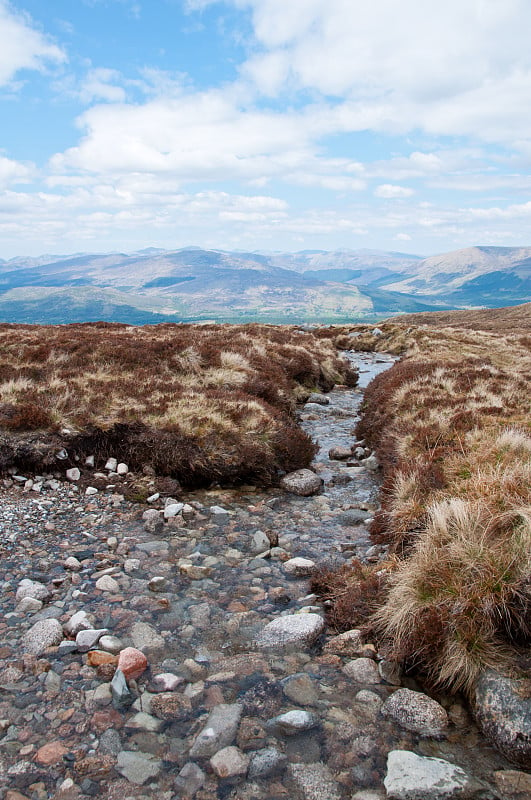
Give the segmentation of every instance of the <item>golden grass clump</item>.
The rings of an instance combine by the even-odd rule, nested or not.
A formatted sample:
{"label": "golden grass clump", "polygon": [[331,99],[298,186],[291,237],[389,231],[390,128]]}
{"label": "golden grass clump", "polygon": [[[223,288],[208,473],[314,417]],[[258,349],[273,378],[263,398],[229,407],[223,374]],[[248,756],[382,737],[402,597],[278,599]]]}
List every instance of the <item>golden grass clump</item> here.
{"label": "golden grass clump", "polygon": [[[482,669],[489,666],[509,672],[518,661],[517,654],[531,634],[531,418],[530,414],[531,356],[531,303],[517,308],[475,312],[456,312],[442,318],[454,326],[445,328],[438,314],[430,326],[430,314],[393,319],[378,325],[380,332],[376,337],[372,326],[351,326],[321,333],[322,338],[333,337],[339,346],[399,353],[403,359],[374,380],[366,391],[357,435],[377,452],[382,468],[381,508],[370,528],[374,540],[387,545],[397,569],[386,569],[378,606],[367,625],[393,656],[422,670],[431,682],[449,688],[470,691]],[[345,627],[360,621],[343,613],[347,595],[356,596],[357,574],[344,572],[328,579],[327,597],[335,602],[329,618]]]}
{"label": "golden grass clump", "polygon": [[71,460],[61,463],[62,469],[88,453],[95,453],[98,465],[113,453],[136,471],[149,466],[160,475],[171,475],[187,486],[247,480],[274,481],[279,472],[307,466],[316,448],[296,423],[294,412],[297,400],[306,398],[314,390],[327,391],[337,382],[355,382],[356,374],[337,354],[334,344],[294,328],[262,325],[164,325],[137,327],[108,323],[50,326],[0,325],[0,345],[3,356],[0,366],[0,468],[49,469],[56,465],[55,454],[65,448]]}

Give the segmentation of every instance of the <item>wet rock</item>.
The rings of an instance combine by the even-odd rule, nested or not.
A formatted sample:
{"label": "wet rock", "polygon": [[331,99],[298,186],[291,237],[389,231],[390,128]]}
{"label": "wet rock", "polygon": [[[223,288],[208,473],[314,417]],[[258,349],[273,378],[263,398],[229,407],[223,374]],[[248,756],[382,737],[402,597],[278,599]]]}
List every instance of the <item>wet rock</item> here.
{"label": "wet rock", "polygon": [[476,687],[475,704],[476,718],[483,732],[504,755],[512,762],[531,770],[531,695],[527,681],[505,677],[493,670],[486,670],[480,677]]}
{"label": "wet rock", "polygon": [[265,778],[282,772],[285,768],[287,764],[287,759],[285,755],[277,749],[273,747],[259,749],[251,755],[248,773],[248,778],[251,780],[257,778]]}
{"label": "wet rock", "polygon": [[76,636],[81,631],[91,629],[93,626],[91,621],[88,616],[86,611],[80,610],[73,614],[70,618],[64,625],[64,630],[67,635]]}
{"label": "wet rock", "polygon": [[296,557],[287,560],[283,564],[283,568],[286,574],[296,577],[307,577],[313,574],[317,568],[315,562],[309,559],[300,557]]}
{"label": "wet rock", "polygon": [[50,592],[46,586],[40,582],[27,579],[23,579],[19,584],[15,598],[16,602],[19,603],[25,598],[31,598],[43,601],[49,599],[50,595]]}
{"label": "wet rock", "polygon": [[152,683],[153,685],[152,691],[163,692],[171,692],[184,682],[184,678],[178,675],[171,673],[159,673],[153,677]]}
{"label": "wet rock", "polygon": [[98,643],[99,639],[104,635],[109,633],[109,629],[91,629],[81,630],[76,636],[76,646],[78,651],[83,653],[87,652]]}
{"label": "wet rock", "polygon": [[124,649],[122,640],[117,637],[113,635],[105,634],[99,639],[98,646],[103,650],[115,655],[119,654],[122,649]]}
{"label": "wet rock", "polygon": [[249,765],[249,757],[246,755],[235,746],[228,746],[218,751],[210,760],[210,764],[215,774],[222,779],[245,775]]}
{"label": "wet rock", "polygon": [[140,649],[129,647],[120,651],[118,659],[118,668],[123,674],[126,680],[136,679],[148,668],[148,661],[144,653]]}
{"label": "wet rock", "polygon": [[39,600],[32,597],[25,597],[17,604],[16,609],[17,613],[26,614],[30,614],[35,613],[39,611],[43,608],[43,602]]}
{"label": "wet rock", "polygon": [[323,648],[323,653],[354,657],[355,656],[360,657],[364,655],[364,647],[365,647],[361,633],[358,629],[351,629],[327,640]]}
{"label": "wet rock", "polygon": [[24,652],[36,655],[40,655],[45,652],[48,647],[58,645],[63,637],[63,630],[61,624],[55,619],[45,619],[36,622],[24,635],[22,639],[22,643]]}
{"label": "wet rock", "polygon": [[400,688],[383,704],[381,711],[382,715],[394,719],[399,725],[424,737],[443,738],[446,734],[448,726],[448,717],[444,708],[433,699],[419,692],[415,692],[406,688]]}
{"label": "wet rock", "polygon": [[328,456],[330,460],[347,460],[352,458],[352,452],[349,447],[335,446],[329,450]]}
{"label": "wet rock", "polygon": [[42,765],[49,766],[61,762],[63,757],[68,751],[61,742],[56,740],[48,743],[40,747],[37,751],[34,757],[35,762]]}
{"label": "wet rock", "polygon": [[116,669],[110,685],[113,707],[119,710],[128,708],[134,701],[134,697],[129,688],[125,677],[123,673],[120,669]]}
{"label": "wet rock", "polygon": [[320,491],[323,482],[322,479],[311,470],[307,469],[302,469],[288,474],[281,479],[280,485],[286,491],[301,496],[310,496],[315,494]]}
{"label": "wet rock", "polygon": [[108,575],[104,575],[97,579],[96,584],[96,588],[102,591],[116,593],[120,592],[120,587],[118,583],[112,576]]}
{"label": "wet rock", "polygon": [[211,757],[219,750],[230,745],[234,741],[242,712],[242,704],[219,704],[212,709],[204,727],[197,736],[189,752],[192,758]]}
{"label": "wet rock", "polygon": [[379,684],[381,680],[377,664],[371,659],[362,657],[350,661],[345,664],[342,671],[350,678],[358,683],[373,684]]}
{"label": "wet rock", "polygon": [[149,581],[148,585],[148,589],[154,593],[163,592],[166,590],[168,582],[164,576],[153,576]]}
{"label": "wet rock", "polygon": [[206,774],[201,770],[199,766],[193,762],[187,762],[183,767],[175,780],[174,784],[178,797],[187,798],[192,798],[204,784],[206,780]]}
{"label": "wet rock", "polygon": [[283,735],[290,736],[298,734],[316,727],[319,723],[319,719],[314,713],[299,709],[295,709],[279,715],[267,721],[267,728]]}
{"label": "wet rock", "polygon": [[459,767],[447,761],[437,758],[421,757],[410,751],[402,750],[395,750],[388,753],[387,772],[384,782],[389,800],[437,800],[446,798],[469,797],[474,795],[473,785],[468,775]]}
{"label": "wet rock", "polygon": [[325,395],[320,393],[312,392],[308,398],[307,403],[314,403],[320,405],[330,405],[330,398]]}
{"label": "wet rock", "polygon": [[287,677],[281,683],[285,696],[297,705],[306,705],[315,706],[318,702],[319,694],[318,696],[317,682],[306,673],[299,673]]}
{"label": "wet rock", "polygon": [[159,719],[144,711],[139,711],[127,720],[125,727],[130,730],[143,731],[150,733],[157,733],[161,731],[164,725],[163,720]]}
{"label": "wet rock", "polygon": [[324,620],[320,615],[313,613],[286,615],[275,619],[266,625],[256,639],[256,645],[262,649],[288,649],[298,646],[309,646],[314,643],[325,628]]}
{"label": "wet rock", "polygon": [[131,636],[134,646],[148,655],[151,654],[156,655],[164,651],[166,645],[164,639],[152,626],[147,623],[141,622],[136,622],[131,629]]}
{"label": "wet rock", "polygon": [[334,780],[330,771],[326,765],[322,763],[316,763],[312,764],[290,764],[288,768],[289,777],[304,800],[341,800],[341,795],[338,784]]}
{"label": "wet rock", "polygon": [[531,774],[515,770],[501,770],[494,773],[494,778],[497,786],[504,800],[528,800],[531,796]]}
{"label": "wet rock", "polygon": [[192,707],[190,699],[183,694],[168,692],[155,695],[151,700],[151,712],[160,719],[167,720],[186,719],[190,714]]}
{"label": "wet rock", "polygon": [[161,772],[163,766],[162,762],[151,755],[134,751],[121,751],[118,755],[116,769],[121,774],[130,782],[137,785],[142,785],[154,778]]}
{"label": "wet rock", "polygon": [[379,673],[382,679],[387,683],[396,686],[401,686],[401,668],[399,663],[394,661],[389,661],[385,659],[379,662],[378,667]]}

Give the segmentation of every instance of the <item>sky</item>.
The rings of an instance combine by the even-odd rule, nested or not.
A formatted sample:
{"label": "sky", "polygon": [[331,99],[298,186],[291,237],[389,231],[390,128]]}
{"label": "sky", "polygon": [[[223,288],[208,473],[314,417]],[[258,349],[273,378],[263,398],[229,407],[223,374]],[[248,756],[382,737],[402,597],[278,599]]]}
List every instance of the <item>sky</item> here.
{"label": "sky", "polygon": [[0,258],[47,253],[134,251],[147,247],[178,248],[191,245],[234,250],[378,249],[430,255],[473,245],[531,245],[531,2],[523,0],[257,0],[0,0]]}

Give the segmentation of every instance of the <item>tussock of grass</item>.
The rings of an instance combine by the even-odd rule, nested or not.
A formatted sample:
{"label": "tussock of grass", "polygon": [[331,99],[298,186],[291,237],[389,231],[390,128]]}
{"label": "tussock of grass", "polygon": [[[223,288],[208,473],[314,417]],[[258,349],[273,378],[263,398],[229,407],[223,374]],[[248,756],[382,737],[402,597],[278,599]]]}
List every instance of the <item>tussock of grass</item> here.
{"label": "tussock of grass", "polygon": [[[333,335],[340,346],[400,353],[403,360],[376,378],[366,390],[362,418],[356,433],[376,450],[383,468],[382,507],[370,528],[374,539],[389,546],[390,553],[398,559],[396,569],[386,569],[378,606],[369,623],[393,656],[421,669],[433,683],[470,692],[480,671],[488,665],[508,672],[516,662],[519,648],[528,643],[531,632],[531,423],[530,413],[531,357],[530,343],[531,308],[530,304],[518,308],[459,314],[451,319],[456,327],[442,327],[436,314],[433,328],[427,324],[431,315],[422,315],[420,325],[394,320],[380,324],[381,335],[375,336],[371,327],[355,326],[320,333],[323,338]],[[323,594],[335,602],[330,617],[349,627],[344,597],[355,594],[364,580],[354,572],[328,577],[328,588]]]}
{"label": "tussock of grass", "polygon": [[337,382],[355,383],[356,375],[337,355],[334,344],[293,328],[258,325],[162,325],[137,328],[117,324],[99,323],[62,326],[0,325],[0,346],[3,356],[0,366],[0,470],[9,466],[40,469],[54,467],[56,452],[65,447],[73,464],[73,457],[95,452],[98,466],[112,453],[136,471],[149,466],[160,475],[171,475],[187,485],[255,479],[271,483],[279,472],[307,466],[316,449],[295,422],[295,403],[315,390],[327,391]]}

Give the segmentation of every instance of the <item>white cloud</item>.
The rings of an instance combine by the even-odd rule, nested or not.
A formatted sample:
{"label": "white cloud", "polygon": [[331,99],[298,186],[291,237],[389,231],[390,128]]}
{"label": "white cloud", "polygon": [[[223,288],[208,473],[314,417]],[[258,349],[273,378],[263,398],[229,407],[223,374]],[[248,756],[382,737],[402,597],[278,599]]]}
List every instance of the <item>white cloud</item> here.
{"label": "white cloud", "polygon": [[23,69],[38,70],[42,71],[47,63],[53,62],[58,63],[66,61],[66,55],[53,41],[38,30],[33,24],[28,15],[17,11],[5,0],[0,0],[0,39],[1,43],[0,52],[0,86],[9,84],[18,72]]}
{"label": "white cloud", "polygon": [[100,100],[119,103],[125,101],[126,97],[126,93],[124,87],[117,84],[122,81],[122,77],[118,71],[112,69],[102,68],[92,68],[88,72],[81,84],[78,94],[80,100],[84,103],[89,103]]}
{"label": "white cloud", "polygon": [[27,183],[31,181],[36,172],[34,165],[26,164],[16,161],[10,159],[0,155],[0,189],[6,188],[11,185],[16,184]]}
{"label": "white cloud", "polygon": [[389,184],[382,184],[377,187],[374,192],[375,196],[385,199],[391,199],[406,198],[411,196],[415,193],[411,188]]}
{"label": "white cloud", "polygon": [[[531,4],[526,0],[448,0],[443,4],[427,3],[423,0],[374,0],[370,3],[355,0],[242,0],[225,1],[251,14],[255,38],[254,49],[242,69],[242,75],[271,97],[285,90],[310,90],[337,101],[341,110],[336,121],[339,126],[342,118],[346,130],[408,131],[418,127],[434,134],[465,135],[492,141],[510,141],[519,136],[527,141],[531,124],[531,50],[527,41],[531,22]],[[216,0],[190,0],[189,7],[202,8]]]}

